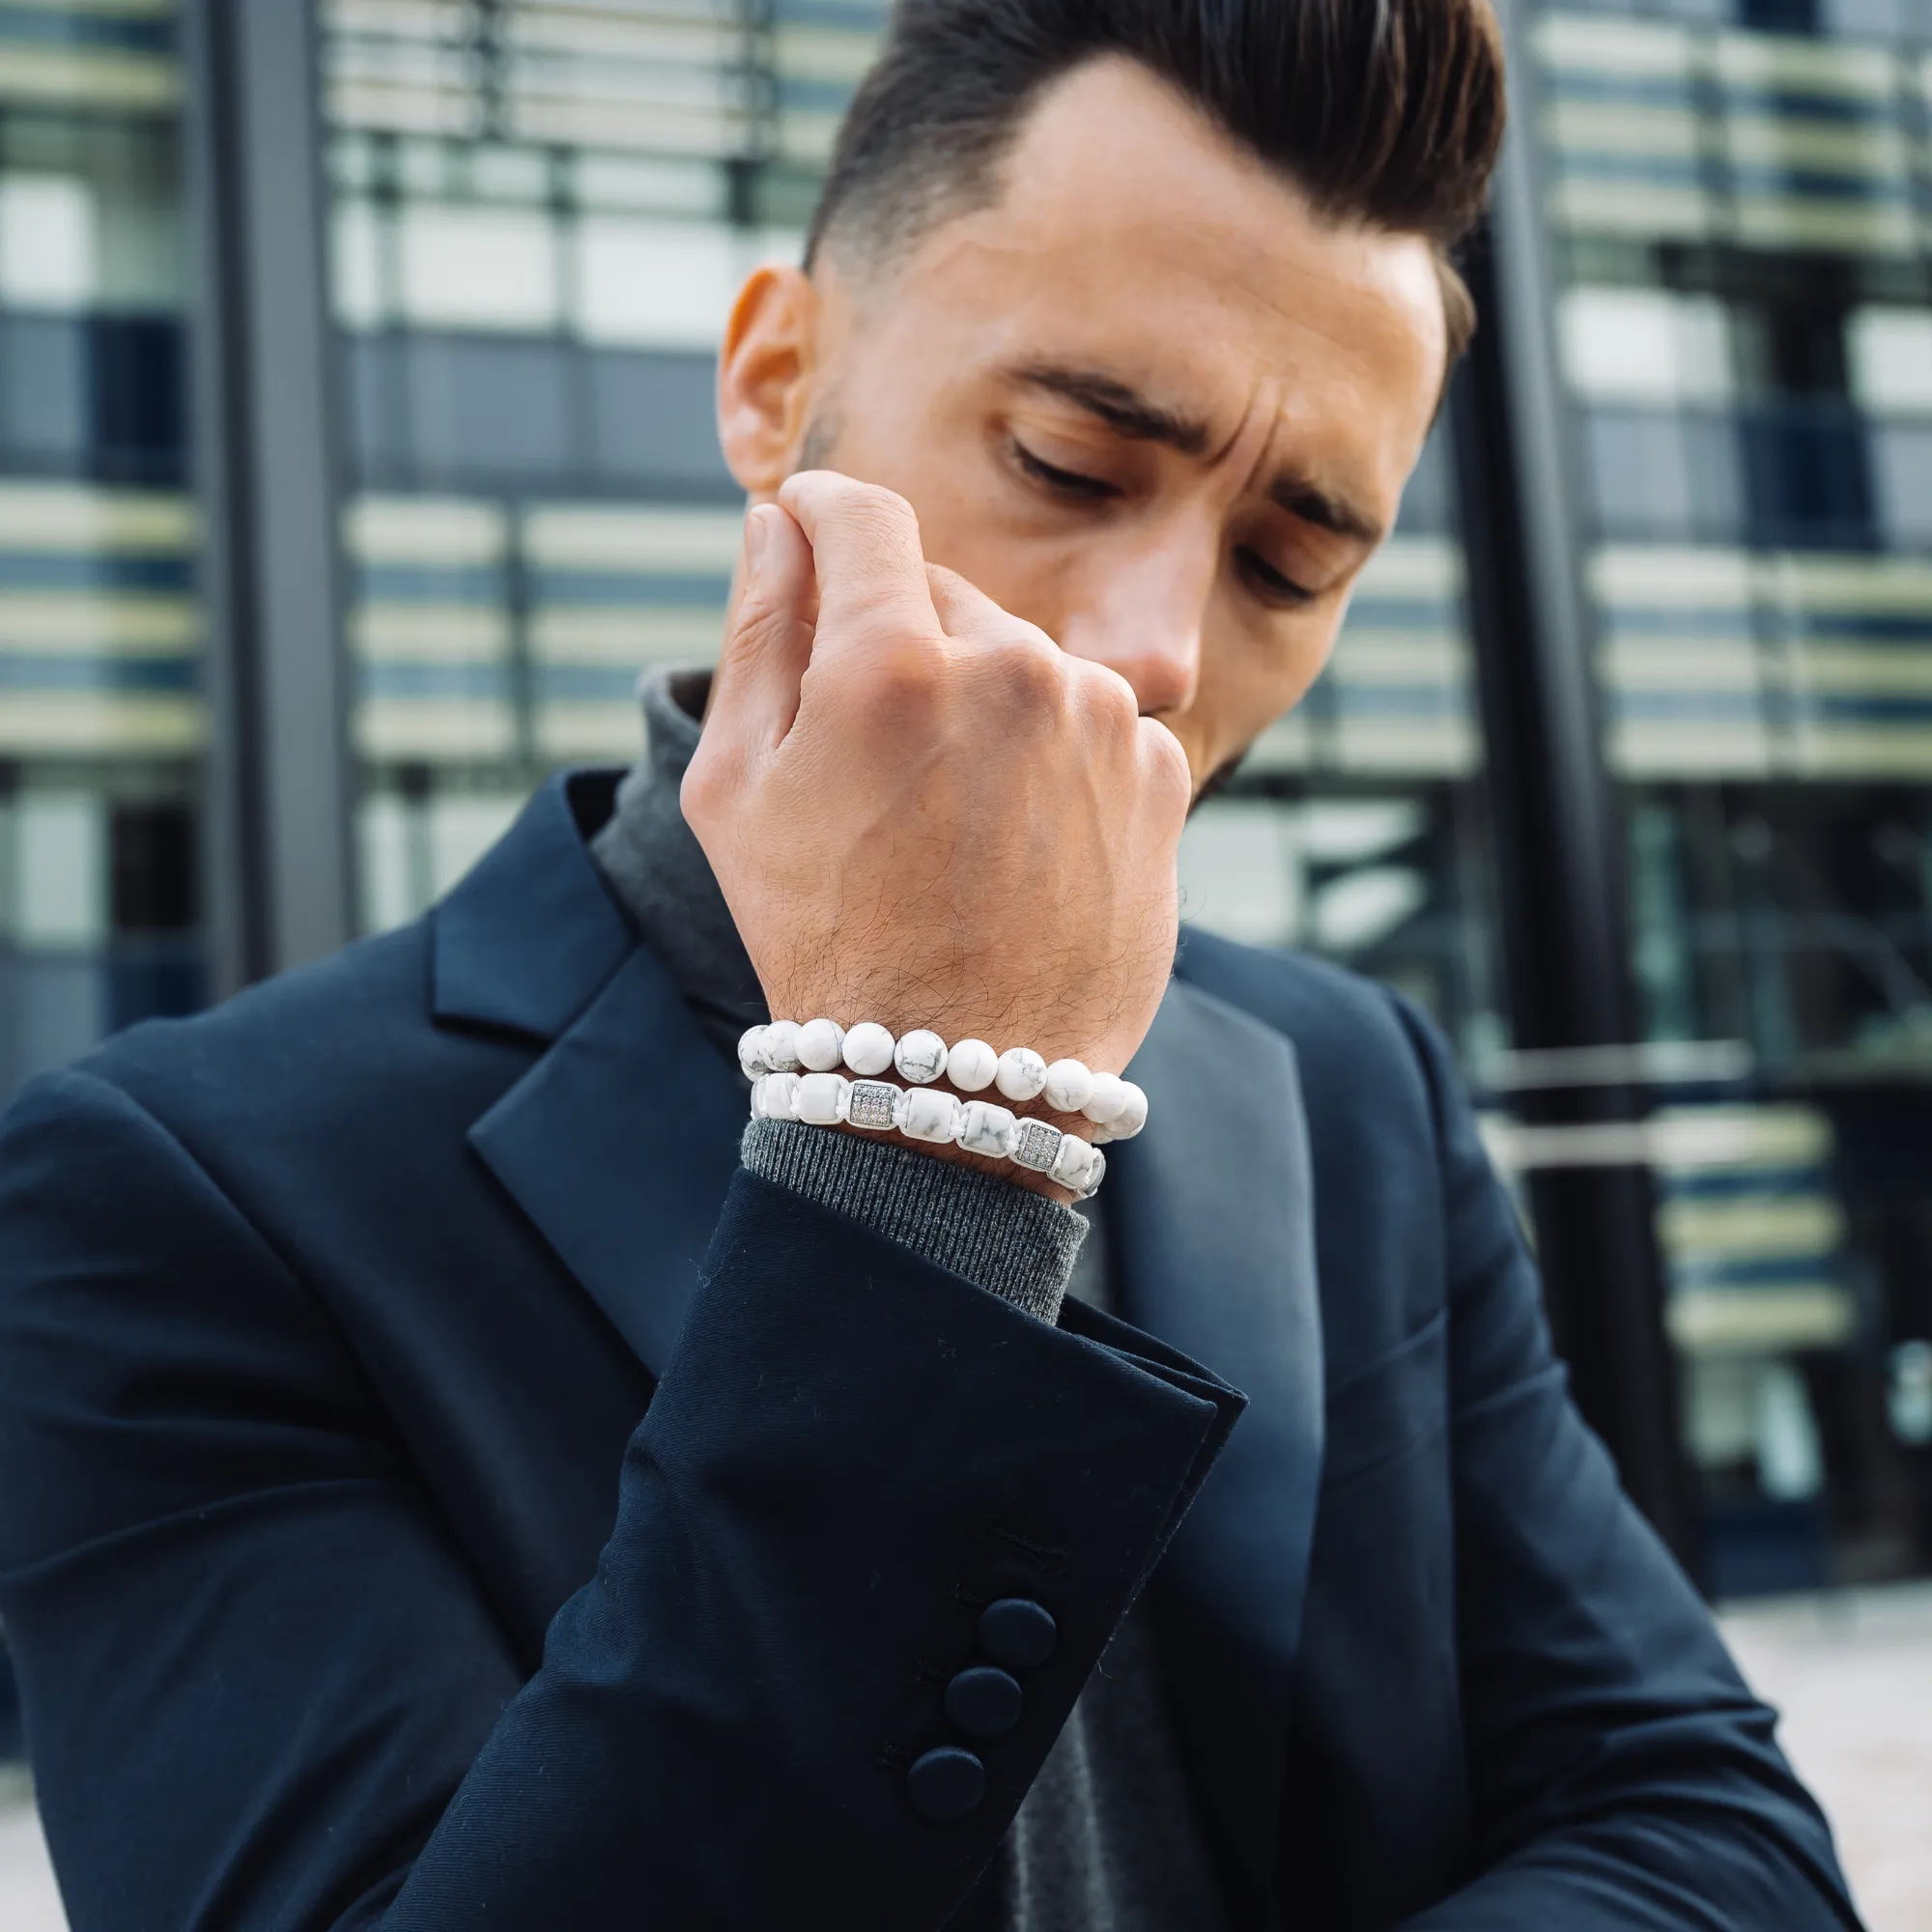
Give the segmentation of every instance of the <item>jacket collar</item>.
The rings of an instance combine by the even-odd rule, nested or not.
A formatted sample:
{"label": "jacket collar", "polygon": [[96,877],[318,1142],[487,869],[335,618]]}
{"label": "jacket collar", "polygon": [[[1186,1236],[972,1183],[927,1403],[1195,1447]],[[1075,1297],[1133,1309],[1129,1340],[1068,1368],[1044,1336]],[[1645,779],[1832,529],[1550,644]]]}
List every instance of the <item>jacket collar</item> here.
{"label": "jacket collar", "polygon": [[[1322,1453],[1321,1344],[1307,1133],[1293,1046],[1280,1034],[1181,977],[1174,980],[1131,1070],[1153,1103],[1145,1133],[1111,1150],[1106,1203],[1125,1320],[1245,1391],[1249,1405],[1171,1546],[1154,1584],[1169,1688],[1193,1787],[1243,1923],[1267,1922],[1285,1760],[1289,1673],[1299,1636]],[[548,1048],[469,1130],[470,1143],[646,1367],[661,1375],[674,1349],[737,1157],[747,1109],[741,1078],[697,1029],[664,966],[635,938],[584,847],[617,775],[584,774],[547,784],[501,842],[440,908],[435,918],[434,1006],[440,1022],[514,1029]]]}
{"label": "jacket collar", "polygon": [[588,771],[554,776],[538,790],[508,831],[436,909],[433,916],[432,1009],[437,1020],[503,1029],[552,1041],[579,1015],[589,998],[637,945],[636,935],[598,873],[583,834],[608,815],[621,772]]}

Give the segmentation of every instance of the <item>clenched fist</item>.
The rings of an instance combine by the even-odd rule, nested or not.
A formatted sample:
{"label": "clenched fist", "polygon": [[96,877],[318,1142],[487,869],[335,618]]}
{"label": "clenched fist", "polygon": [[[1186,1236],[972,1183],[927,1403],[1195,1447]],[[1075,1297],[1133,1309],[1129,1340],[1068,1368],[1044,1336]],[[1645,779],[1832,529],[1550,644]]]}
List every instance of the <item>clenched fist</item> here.
{"label": "clenched fist", "polygon": [[951,1041],[969,1036],[1120,1072],[1147,1034],[1170,972],[1178,928],[1176,854],[1192,789],[1183,750],[1162,724],[1140,716],[1132,689],[1115,670],[1063,653],[1043,632],[1009,614],[959,577],[925,563],[912,508],[891,492],[822,470],[796,475],[747,519],[744,592],[719,667],[700,742],[683,783],[683,810],[711,863],[776,1017],[879,1021],[896,1034],[923,1025]]}

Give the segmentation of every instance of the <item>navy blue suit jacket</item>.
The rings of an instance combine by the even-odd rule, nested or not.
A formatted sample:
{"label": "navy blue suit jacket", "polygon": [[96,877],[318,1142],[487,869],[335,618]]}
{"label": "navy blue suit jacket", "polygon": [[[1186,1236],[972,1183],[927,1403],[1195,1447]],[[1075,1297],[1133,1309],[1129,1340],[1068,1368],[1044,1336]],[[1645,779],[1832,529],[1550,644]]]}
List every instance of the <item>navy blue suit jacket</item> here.
{"label": "navy blue suit jacket", "polygon": [[[610,898],[582,845],[610,774],[547,787],[502,843],[432,917],[185,1022],[137,1028],[19,1099],[0,1140],[0,1592],[48,1835],[76,1932],[829,1927],[931,1932],[980,1874],[1122,1613],[1146,1581],[1183,1762],[1239,1928],[1840,1927],[1854,1924],[1826,1832],[1682,1577],[1627,1505],[1550,1358],[1532,1267],[1435,1037],[1388,993],[1330,970],[1194,935],[1134,1071],[1153,1099],[1145,1136],[1116,1149],[1106,1193],[1122,1320],[1070,1307],[1057,1329],[738,1167],[743,1091]],[[948,1735],[939,1688],[973,1653],[976,1605],[1016,1592],[1047,1605],[1061,1632],[1010,1734],[983,1746],[988,1794],[964,1819],[935,1825],[908,1802],[906,1764]]]}

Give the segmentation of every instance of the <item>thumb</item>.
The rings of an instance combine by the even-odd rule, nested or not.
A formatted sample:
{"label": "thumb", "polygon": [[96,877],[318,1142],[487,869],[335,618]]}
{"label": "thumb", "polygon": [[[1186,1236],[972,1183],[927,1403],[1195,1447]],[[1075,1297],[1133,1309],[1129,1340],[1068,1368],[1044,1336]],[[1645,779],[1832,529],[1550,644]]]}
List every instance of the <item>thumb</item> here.
{"label": "thumb", "polygon": [[704,724],[707,738],[715,728],[741,754],[769,750],[784,738],[797,714],[802,677],[810,658],[817,613],[817,590],[811,550],[794,517],[775,503],[755,506],[746,519],[741,595],[723,647]]}

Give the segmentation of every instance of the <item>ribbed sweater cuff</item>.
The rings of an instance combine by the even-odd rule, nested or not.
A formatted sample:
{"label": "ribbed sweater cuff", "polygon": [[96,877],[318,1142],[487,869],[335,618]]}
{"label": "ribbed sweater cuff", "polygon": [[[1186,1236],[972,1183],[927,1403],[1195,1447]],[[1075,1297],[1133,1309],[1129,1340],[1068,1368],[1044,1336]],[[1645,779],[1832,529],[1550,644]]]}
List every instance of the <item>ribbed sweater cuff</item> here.
{"label": "ribbed sweater cuff", "polygon": [[795,1122],[759,1120],[748,1125],[741,1154],[747,1170],[851,1218],[1049,1323],[1055,1323],[1088,1224],[1067,1207],[981,1172],[886,1143]]}

